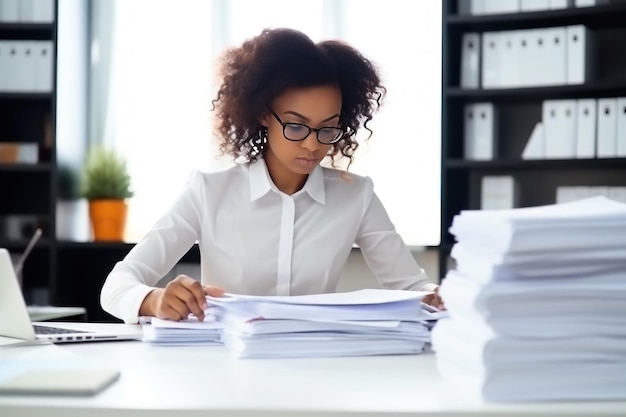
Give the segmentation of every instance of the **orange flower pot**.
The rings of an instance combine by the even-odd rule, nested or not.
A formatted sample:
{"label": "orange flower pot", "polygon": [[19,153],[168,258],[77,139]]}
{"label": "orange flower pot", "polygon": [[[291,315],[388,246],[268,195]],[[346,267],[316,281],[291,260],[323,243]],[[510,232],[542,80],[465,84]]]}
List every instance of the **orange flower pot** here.
{"label": "orange flower pot", "polygon": [[106,199],[100,200],[89,200],[89,213],[92,230],[93,241],[123,241],[124,234],[127,216],[128,206],[125,200]]}

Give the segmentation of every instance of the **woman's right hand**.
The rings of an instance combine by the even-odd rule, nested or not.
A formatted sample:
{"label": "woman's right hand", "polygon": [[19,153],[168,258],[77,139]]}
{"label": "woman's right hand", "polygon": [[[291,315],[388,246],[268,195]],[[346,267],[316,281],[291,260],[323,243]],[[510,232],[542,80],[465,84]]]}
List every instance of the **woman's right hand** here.
{"label": "woman's right hand", "polygon": [[168,283],[165,288],[156,288],[147,295],[140,308],[139,314],[143,316],[152,316],[164,319],[179,321],[187,318],[190,313],[197,317],[199,321],[204,321],[204,310],[207,308],[205,296],[208,295],[216,297],[222,296],[225,292],[222,288],[210,286],[202,286],[197,280],[185,275],[180,275]]}

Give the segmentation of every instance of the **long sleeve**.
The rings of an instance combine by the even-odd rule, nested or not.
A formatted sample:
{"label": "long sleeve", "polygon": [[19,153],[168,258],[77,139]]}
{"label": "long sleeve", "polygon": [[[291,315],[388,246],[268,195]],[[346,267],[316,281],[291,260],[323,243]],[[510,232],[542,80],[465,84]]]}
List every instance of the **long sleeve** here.
{"label": "long sleeve", "polygon": [[438,286],[431,282],[425,272],[417,263],[390,220],[383,205],[373,190],[373,185],[370,179],[366,179],[369,183],[366,190],[364,205],[365,209],[358,232],[356,243],[360,248],[366,262],[383,287],[391,289],[432,291]]}
{"label": "long sleeve", "polygon": [[137,323],[139,310],[142,302],[158,281],[169,272],[172,268],[191,247],[198,238],[202,220],[202,175],[194,171],[185,189],[168,212],[161,218],[147,234],[127,255],[124,259],[116,264],[108,276],[102,288],[100,300],[104,310],[127,323]]}

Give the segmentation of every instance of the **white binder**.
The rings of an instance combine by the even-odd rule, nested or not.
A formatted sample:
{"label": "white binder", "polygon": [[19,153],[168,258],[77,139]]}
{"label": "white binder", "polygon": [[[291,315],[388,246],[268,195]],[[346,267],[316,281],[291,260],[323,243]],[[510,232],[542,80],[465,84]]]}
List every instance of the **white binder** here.
{"label": "white binder", "polygon": [[576,120],[577,124],[576,135],[576,158],[593,158],[597,155],[595,150],[596,142],[597,110],[597,100],[592,98],[593,99],[577,99],[577,115]]}
{"label": "white binder", "polygon": [[500,209],[510,209],[515,208],[518,204],[518,188],[514,179],[512,176],[484,176],[481,180],[481,209],[485,210]]}
{"label": "white binder", "polygon": [[616,150],[616,157],[626,157],[626,97],[618,97],[617,100],[617,111],[616,115],[617,119],[617,127]]}
{"label": "white binder", "polygon": [[617,149],[617,98],[603,98],[598,99],[597,110],[598,127],[597,128],[597,157],[602,158],[612,158],[616,157]]}
{"label": "white binder", "polygon": [[545,29],[532,29],[528,30],[522,30],[518,31],[519,62],[520,85],[528,87],[531,86],[545,85],[547,67],[546,59],[547,57],[544,39],[545,33]]}
{"label": "white binder", "polygon": [[21,41],[18,46],[18,52],[20,56],[20,66],[21,68],[19,78],[20,82],[19,83],[21,91],[27,92],[31,92],[35,91],[35,82],[37,66],[36,63],[35,49],[36,41]]}
{"label": "white binder", "polygon": [[589,197],[600,196],[609,197],[609,187],[607,186],[591,186],[593,187],[589,187]]}
{"label": "white binder", "polygon": [[556,190],[556,203],[565,203],[579,200],[587,198],[590,196],[590,187],[582,186],[559,186]]}
{"label": "white binder", "polygon": [[457,7],[457,13],[461,15],[480,15],[484,14],[484,4],[486,0],[458,0]]}
{"label": "white binder", "polygon": [[567,159],[574,158],[576,154],[576,135],[575,131],[576,127],[576,100],[548,100],[543,102],[542,111],[542,116],[545,129],[545,155],[547,159]]}
{"label": "white binder", "polygon": [[618,187],[609,187],[609,193],[608,198],[612,199],[612,200],[624,203],[626,203],[626,187],[620,186],[616,186]]}
{"label": "white binder", "polygon": [[34,4],[33,11],[33,21],[41,23],[50,23],[54,21],[54,0],[32,0]]}
{"label": "white binder", "polygon": [[533,11],[550,10],[550,0],[520,0],[520,11]]}
{"label": "white binder", "polygon": [[592,63],[594,59],[593,54],[593,41],[591,32],[584,25],[575,25],[566,27],[567,37],[567,84],[583,84],[588,81],[593,77],[592,70]]}
{"label": "white binder", "polygon": [[500,74],[500,32],[485,32],[482,34],[481,57],[481,84],[483,88],[497,88],[501,87]]}
{"label": "white binder", "polygon": [[461,70],[461,88],[479,88],[480,68],[480,33],[464,33],[462,43]]}
{"label": "white binder", "polygon": [[9,76],[8,67],[9,63],[8,56],[9,49],[8,42],[0,40],[0,92],[7,91],[8,87],[8,82]]}
{"label": "white binder", "polygon": [[563,85],[567,83],[567,49],[566,45],[567,41],[567,32],[565,27],[555,27],[546,29],[542,32],[545,34],[545,52],[547,56],[546,60],[542,62],[542,67],[546,73],[546,85]]}
{"label": "white binder", "polygon": [[20,73],[21,60],[19,54],[19,41],[6,41],[5,45],[6,53],[6,65],[5,69],[6,73],[6,79],[5,81],[6,91],[19,91],[21,88],[21,83],[22,79]]}
{"label": "white binder", "polygon": [[520,81],[520,67],[521,63],[519,59],[518,31],[504,31],[500,33],[500,41],[499,70],[500,87],[518,87],[522,85]]}
{"label": "white binder", "polygon": [[33,87],[35,91],[42,92],[51,92],[53,88],[53,45],[51,41],[39,41],[34,43],[33,47],[34,51],[34,57],[35,67]]}
{"label": "white binder", "polygon": [[492,103],[476,103],[465,106],[465,123],[464,127],[465,133],[464,149],[465,159],[470,160],[490,160],[494,158],[495,152],[495,110]]}
{"label": "white binder", "polygon": [[0,0],[0,22],[17,22],[19,18],[19,5],[18,7],[19,0]]}
{"label": "white binder", "polygon": [[573,5],[573,1],[571,0],[549,0],[550,5],[550,9],[562,9],[566,8],[574,6]]}
{"label": "white binder", "polygon": [[519,5],[520,0],[484,0],[483,8],[484,6],[483,13],[486,14],[496,14],[515,13],[519,12],[520,4]]}
{"label": "white binder", "polygon": [[610,4],[610,0],[575,0],[575,7],[591,7],[599,5],[608,4]]}
{"label": "white binder", "polygon": [[530,160],[545,159],[545,135],[544,126],[543,122],[538,122],[535,126],[527,143],[523,151],[522,156],[522,160]]}
{"label": "white binder", "polygon": [[34,4],[35,0],[19,0],[18,9],[18,21],[23,22],[29,22],[27,23],[33,22],[34,12]]}

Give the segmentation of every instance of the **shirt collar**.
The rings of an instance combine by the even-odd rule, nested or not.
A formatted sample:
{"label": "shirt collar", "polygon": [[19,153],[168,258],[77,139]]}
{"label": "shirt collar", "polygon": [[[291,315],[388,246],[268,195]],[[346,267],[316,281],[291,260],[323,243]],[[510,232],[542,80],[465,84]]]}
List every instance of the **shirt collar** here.
{"label": "shirt collar", "polygon": [[[260,198],[272,190],[276,192],[280,192],[273,183],[267,170],[267,166],[262,158],[249,165],[250,198],[251,202]],[[325,192],[323,168],[318,165],[309,175],[303,189],[298,192],[307,192],[311,198],[322,204],[325,204]]]}

